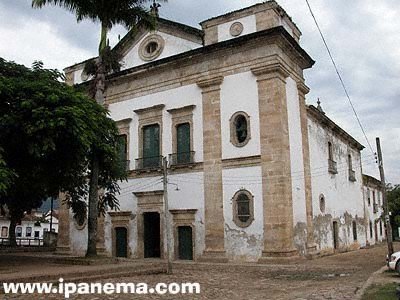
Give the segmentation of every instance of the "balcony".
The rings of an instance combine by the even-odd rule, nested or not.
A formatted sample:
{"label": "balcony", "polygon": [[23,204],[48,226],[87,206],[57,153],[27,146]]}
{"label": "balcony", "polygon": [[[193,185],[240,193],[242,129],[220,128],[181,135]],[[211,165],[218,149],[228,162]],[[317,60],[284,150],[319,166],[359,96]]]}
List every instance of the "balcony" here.
{"label": "balcony", "polygon": [[169,157],[170,166],[174,167],[175,166],[179,166],[190,165],[194,163],[194,156],[195,152],[193,151],[189,151],[191,152],[186,152],[176,153],[170,154]]}
{"label": "balcony", "polygon": [[338,174],[337,167],[337,162],[332,160],[333,159],[328,159],[328,169],[329,173],[336,174]]}
{"label": "balcony", "polygon": [[349,181],[354,182],[356,181],[355,172],[354,170],[349,170]]}
{"label": "balcony", "polygon": [[150,157],[140,158],[135,160],[135,170],[142,170],[146,171],[157,170],[162,168],[162,156],[153,156],[155,157]]}

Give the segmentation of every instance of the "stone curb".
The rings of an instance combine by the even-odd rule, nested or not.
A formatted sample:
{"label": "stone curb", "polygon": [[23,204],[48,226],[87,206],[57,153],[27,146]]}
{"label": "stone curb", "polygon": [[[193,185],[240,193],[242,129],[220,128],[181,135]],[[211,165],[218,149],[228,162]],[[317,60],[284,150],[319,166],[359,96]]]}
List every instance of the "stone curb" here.
{"label": "stone curb", "polygon": [[368,287],[372,285],[377,275],[381,274],[388,269],[387,266],[383,266],[383,267],[373,273],[372,274],[368,279],[362,286],[360,289],[358,289],[355,295],[354,300],[360,300],[362,297],[365,291]]}

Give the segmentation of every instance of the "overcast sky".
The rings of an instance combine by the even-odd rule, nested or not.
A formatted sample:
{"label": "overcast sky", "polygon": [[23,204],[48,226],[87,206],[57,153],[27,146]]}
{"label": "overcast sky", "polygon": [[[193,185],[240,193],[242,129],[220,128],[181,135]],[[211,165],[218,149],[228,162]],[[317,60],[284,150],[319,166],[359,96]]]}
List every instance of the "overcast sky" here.
{"label": "overcast sky", "polygon": [[[400,184],[400,161],[398,157],[400,150],[400,79],[400,6],[397,0],[337,0],[333,1],[321,0],[309,0],[334,56],[368,137],[375,151],[375,137],[380,136],[382,144],[387,181]],[[96,55],[99,36],[99,25],[88,22],[77,23],[72,14],[59,8],[51,7],[35,10],[30,7],[31,0],[0,0],[0,57],[30,66],[34,60],[42,60],[46,67],[60,69]],[[303,33],[301,45],[316,62],[315,66],[305,73],[306,83],[312,89],[307,98],[307,103],[316,105],[317,97],[321,99],[324,110],[336,123],[351,134],[367,148],[363,152],[363,172],[375,176],[379,176],[374,160],[351,109],[304,0],[278,0],[277,2],[286,10]],[[206,19],[254,4],[259,1],[247,0],[242,1],[236,0],[169,0],[168,4],[163,2],[160,11],[161,16],[175,21],[198,27],[198,23]],[[111,43],[115,43],[119,34],[125,34],[124,28],[116,28],[111,35]]]}

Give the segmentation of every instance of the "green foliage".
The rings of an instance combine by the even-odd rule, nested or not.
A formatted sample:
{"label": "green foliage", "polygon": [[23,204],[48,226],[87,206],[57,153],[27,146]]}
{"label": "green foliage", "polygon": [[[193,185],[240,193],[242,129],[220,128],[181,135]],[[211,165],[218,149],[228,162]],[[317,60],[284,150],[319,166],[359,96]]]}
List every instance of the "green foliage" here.
{"label": "green foliage", "polygon": [[86,199],[88,194],[87,177],[92,155],[96,151],[100,161],[100,170],[99,187],[106,189],[101,208],[119,208],[115,195],[119,192],[118,181],[125,178],[126,173],[114,166],[118,164],[117,139],[118,132],[114,122],[107,115],[107,111],[85,95],[62,82],[63,75],[56,70],[46,70],[41,63],[35,63],[32,69],[0,59],[0,146],[3,150],[3,161],[0,159],[0,177],[5,176],[13,180],[5,181],[1,180],[0,186],[7,191],[0,196],[0,204],[6,204],[10,211],[19,218],[27,211],[40,206],[44,198],[57,196],[59,191],[68,193],[67,202],[76,214],[86,214]]}
{"label": "green foliage", "polygon": [[389,184],[386,188],[387,191],[386,194],[389,210],[391,213],[391,223],[393,230],[393,234],[397,236],[398,232],[397,228],[400,227],[400,185],[394,185],[394,186]]}

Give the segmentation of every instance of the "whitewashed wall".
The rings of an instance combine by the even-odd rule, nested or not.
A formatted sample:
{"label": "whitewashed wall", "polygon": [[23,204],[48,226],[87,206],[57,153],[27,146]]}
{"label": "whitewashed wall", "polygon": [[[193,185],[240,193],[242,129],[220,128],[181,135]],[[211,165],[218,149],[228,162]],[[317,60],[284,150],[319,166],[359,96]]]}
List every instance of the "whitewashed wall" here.
{"label": "whitewashed wall", "polygon": [[191,41],[158,31],[147,34],[127,52],[123,59],[123,65],[122,69],[126,69],[141,65],[149,62],[148,61],[144,61],[139,57],[138,52],[141,42],[146,38],[154,33],[159,35],[165,40],[165,45],[163,50],[159,57],[154,60],[159,60],[171,56],[194,49],[201,47],[202,45]]}
{"label": "whitewashed wall", "polygon": [[[221,125],[222,147],[222,159],[252,156],[256,155],[260,155],[260,137],[258,99],[258,91],[256,77],[250,72],[245,72],[234,75],[225,77],[221,87]],[[237,147],[232,144],[230,140],[230,119],[234,113],[240,111],[244,111],[250,116],[251,138],[247,144],[243,147]]]}
{"label": "whitewashed wall", "polygon": [[256,19],[255,15],[252,15],[237,19],[233,21],[225,23],[218,25],[218,42],[219,42],[235,38],[230,33],[230,28],[233,23],[238,22],[242,23],[243,27],[243,31],[240,35],[244,35],[256,32],[257,31],[256,26]]}
{"label": "whitewashed wall", "polygon": [[[333,249],[333,227],[332,222],[337,221],[339,225],[339,248],[346,249],[355,244],[353,240],[352,225],[353,220],[357,220],[357,244],[360,246],[365,246],[364,207],[362,189],[362,177],[360,163],[360,153],[352,149],[344,142],[336,136],[326,130],[313,120],[309,118],[308,124],[310,151],[310,161],[312,180],[312,190],[314,221],[314,229],[315,239],[320,250],[329,249]],[[333,158],[337,163],[338,174],[334,175],[328,172],[328,141],[332,142],[333,148]],[[356,178],[356,182],[349,181],[348,166],[348,154],[351,153]],[[321,212],[320,207],[319,198],[322,193],[325,198],[325,212]]]}
{"label": "whitewashed wall", "polygon": [[[261,256],[263,248],[263,208],[262,187],[261,180],[262,176],[261,167],[248,167],[242,168],[227,169],[223,170],[223,189],[225,229],[225,248],[229,259],[236,261],[257,261]],[[241,189],[245,189],[251,193],[254,197],[254,220],[249,227],[243,228],[237,226],[233,221],[232,197]]]}
{"label": "whitewashed wall", "polygon": [[292,183],[293,218],[295,228],[294,233],[295,245],[301,253],[305,254],[307,239],[307,226],[305,190],[304,174],[304,170],[303,147],[301,126],[300,107],[299,96],[296,81],[289,77],[286,82],[287,109],[288,113],[289,138],[290,144],[290,160]]}
{"label": "whitewashed wall", "polygon": [[[363,188],[365,207],[367,224],[367,228],[366,232],[367,240],[370,245],[373,245],[379,242],[382,242],[386,237],[385,233],[384,220],[380,218],[383,214],[383,206],[382,208],[383,203],[382,192],[375,188],[371,187],[364,186]],[[374,214],[374,209],[373,192],[375,192],[376,202],[378,209]],[[369,222],[372,222],[372,233],[370,230],[369,226]],[[370,196],[370,204],[368,204],[368,193]],[[376,229],[377,231],[375,233],[375,221],[377,221],[377,225]],[[380,222],[382,227],[382,235],[380,229]],[[375,239],[377,235],[378,239]]]}

